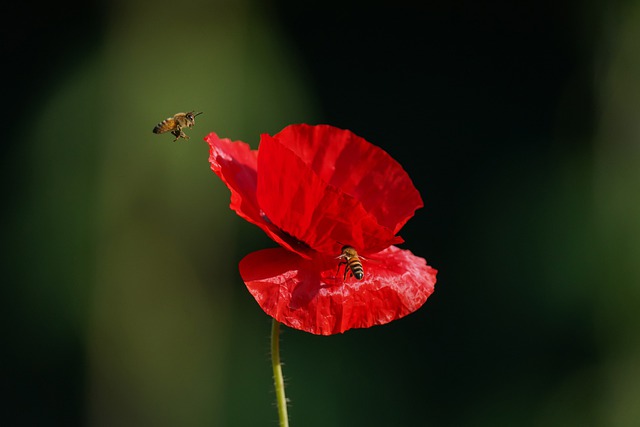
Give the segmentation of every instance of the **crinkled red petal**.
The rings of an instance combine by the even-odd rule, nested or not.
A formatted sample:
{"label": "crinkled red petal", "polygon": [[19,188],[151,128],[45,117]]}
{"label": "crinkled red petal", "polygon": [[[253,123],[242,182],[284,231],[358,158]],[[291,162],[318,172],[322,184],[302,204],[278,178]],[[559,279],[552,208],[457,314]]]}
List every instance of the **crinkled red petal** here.
{"label": "crinkled red petal", "polygon": [[321,179],[300,157],[277,139],[264,134],[260,143],[260,154],[258,158],[258,203],[270,221],[295,238],[305,243],[316,251],[329,255],[338,255],[343,245],[353,246],[361,253],[366,254],[378,252],[391,245],[401,243],[403,238],[396,236],[393,230],[380,224],[374,214],[368,211],[358,199]]}
{"label": "crinkled red petal", "polygon": [[290,236],[267,219],[261,210],[256,196],[257,178],[257,164],[258,150],[252,150],[248,144],[240,141],[233,142],[227,138],[219,138],[217,134],[213,132],[205,137],[210,147],[210,154],[209,161],[212,169],[228,187],[231,192],[231,201],[230,206],[239,216],[263,229],[269,237],[284,247],[296,252],[305,257],[310,257],[308,247]]}
{"label": "crinkled red petal", "polygon": [[343,270],[338,271],[338,259],[319,257],[309,260],[281,248],[261,250],[247,255],[240,263],[240,273],[248,289],[263,310],[278,321],[290,327],[315,334],[328,335],[340,333],[352,328],[366,328],[387,323],[405,316],[421,307],[434,290],[437,271],[426,264],[425,260],[395,246],[386,249],[363,260],[364,278],[360,282],[351,276],[344,280]]}
{"label": "crinkled red petal", "polygon": [[363,206],[366,211],[371,213],[381,225],[392,230],[395,235],[423,204],[421,197],[408,175],[401,165],[382,149],[349,131],[326,125],[297,124],[288,126],[273,137],[293,152],[323,181],[356,198]]}
{"label": "crinkled red petal", "polygon": [[[305,243],[316,251],[330,255],[338,255],[343,245],[351,245],[364,254],[374,253],[394,244],[401,243],[402,239],[395,235],[394,230],[380,224],[373,211],[368,210],[357,198],[324,180],[281,140],[263,134],[261,140],[258,159],[258,172],[257,197],[259,205],[270,221],[290,235]],[[384,200],[378,205],[385,205]]]}

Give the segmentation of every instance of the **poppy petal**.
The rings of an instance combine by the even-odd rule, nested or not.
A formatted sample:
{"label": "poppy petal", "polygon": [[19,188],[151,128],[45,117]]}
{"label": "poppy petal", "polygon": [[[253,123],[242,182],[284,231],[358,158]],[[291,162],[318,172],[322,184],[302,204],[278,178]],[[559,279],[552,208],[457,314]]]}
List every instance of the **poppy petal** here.
{"label": "poppy petal", "polygon": [[240,273],[248,289],[265,312],[287,326],[315,334],[328,335],[340,333],[352,328],[366,328],[387,323],[405,316],[421,307],[434,290],[437,271],[426,264],[425,260],[395,246],[392,246],[362,261],[365,272],[364,279],[359,281],[352,277],[343,280],[343,271],[337,271],[338,260],[327,257],[316,257],[310,261],[281,248],[261,250],[248,255],[239,262]]}
{"label": "poppy petal", "polygon": [[391,229],[395,235],[423,204],[420,194],[401,165],[383,150],[350,131],[327,125],[294,124],[287,127],[273,137],[297,155],[320,179],[357,199],[377,220],[380,224]]}
{"label": "poppy petal", "polygon": [[261,210],[256,196],[257,178],[257,166],[258,150],[252,150],[248,144],[240,141],[233,142],[227,138],[220,138],[213,132],[205,137],[210,147],[210,155],[209,160],[211,168],[227,186],[231,192],[231,199],[230,208],[236,212],[239,216],[263,229],[269,237],[281,245],[305,257],[309,257],[309,248],[284,232],[268,220]]}
{"label": "poppy petal", "polygon": [[403,241],[394,231],[380,224],[374,214],[368,211],[358,199],[323,180],[308,167],[301,158],[278,140],[268,135],[262,135],[258,159],[257,195],[258,203],[270,221],[290,235],[303,242],[316,251],[330,255],[339,254],[342,246],[348,244],[365,254],[377,252],[389,246]]}

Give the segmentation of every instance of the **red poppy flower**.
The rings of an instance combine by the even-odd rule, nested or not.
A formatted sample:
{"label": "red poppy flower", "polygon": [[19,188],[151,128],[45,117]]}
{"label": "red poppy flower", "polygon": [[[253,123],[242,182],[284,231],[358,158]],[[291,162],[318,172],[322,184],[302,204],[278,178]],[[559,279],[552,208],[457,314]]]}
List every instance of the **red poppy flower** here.
{"label": "red poppy flower", "polygon": [[[433,291],[436,279],[436,270],[428,266],[425,260],[393,245],[404,241],[396,234],[423,204],[420,195],[401,166],[384,151],[349,131],[325,125],[290,125],[274,136],[262,135],[258,150],[253,150],[245,143],[222,139],[212,132],[204,139],[210,144],[210,167],[231,190],[231,207],[240,216],[262,228],[281,248],[258,251],[248,255],[240,263],[240,273],[248,289],[265,312],[287,326],[317,334],[329,335],[355,328],[364,328],[398,319],[418,309]],[[357,250],[364,273],[361,281],[340,269],[349,268],[340,256],[345,245]]]}

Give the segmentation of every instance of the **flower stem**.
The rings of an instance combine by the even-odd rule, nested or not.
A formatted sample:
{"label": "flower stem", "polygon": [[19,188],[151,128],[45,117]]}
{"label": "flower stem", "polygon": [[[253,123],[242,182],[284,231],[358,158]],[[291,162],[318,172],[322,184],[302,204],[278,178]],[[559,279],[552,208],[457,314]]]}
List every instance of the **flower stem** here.
{"label": "flower stem", "polygon": [[287,400],[285,395],[285,391],[279,349],[279,323],[274,318],[272,322],[271,345],[271,353],[274,381],[279,419],[279,427],[289,427],[287,408]]}

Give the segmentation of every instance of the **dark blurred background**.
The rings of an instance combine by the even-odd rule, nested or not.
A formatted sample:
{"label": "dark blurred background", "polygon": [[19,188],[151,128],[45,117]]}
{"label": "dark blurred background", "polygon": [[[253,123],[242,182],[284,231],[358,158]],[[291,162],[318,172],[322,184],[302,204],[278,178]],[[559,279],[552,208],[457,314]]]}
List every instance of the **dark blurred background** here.
{"label": "dark blurred background", "polygon": [[[239,278],[236,264],[245,254],[274,244],[228,209],[229,192],[208,168],[208,147],[201,139],[210,131],[257,146],[260,133],[276,133],[289,123],[327,123],[351,130],[388,151],[406,168],[426,203],[401,231],[406,247],[439,270],[436,292],[418,312],[388,325],[323,338],[285,328],[281,342],[292,426],[640,426],[640,5],[636,2],[471,2],[221,1],[186,0],[178,3],[94,0],[56,3],[13,2],[5,8],[2,32],[4,145],[2,160],[2,323],[4,327],[0,383],[3,387],[1,426],[277,426],[269,358],[269,319],[258,307]],[[188,143],[150,133],[154,125],[176,111],[202,110]]]}

